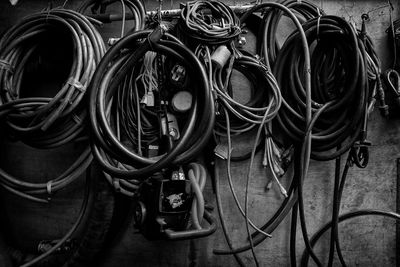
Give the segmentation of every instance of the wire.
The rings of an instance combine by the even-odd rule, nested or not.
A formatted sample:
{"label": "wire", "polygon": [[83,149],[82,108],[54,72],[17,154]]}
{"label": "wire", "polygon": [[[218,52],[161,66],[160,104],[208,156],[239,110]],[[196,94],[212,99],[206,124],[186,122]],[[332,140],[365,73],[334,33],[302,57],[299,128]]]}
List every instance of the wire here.
{"label": "wire", "polygon": [[86,213],[86,212],[88,205],[90,188],[90,179],[92,179],[90,176],[90,171],[86,176],[85,190],[84,197],[78,217],[74,224],[68,232],[54,245],[48,250],[46,252],[23,264],[19,267],[28,267],[36,265],[38,263],[49,256],[62,246],[67,240],[71,238],[78,228],[82,221]]}
{"label": "wire", "polygon": [[194,40],[199,43],[204,43],[208,45],[216,45],[230,42],[241,33],[240,26],[240,21],[233,11],[226,5],[222,2],[218,1],[205,1],[200,0],[196,1],[190,1],[182,8],[180,21],[179,25],[181,33],[187,36],[192,40]]}
{"label": "wire", "polygon": [[[0,62],[7,63],[8,69],[0,68],[0,120],[3,126],[2,130],[13,139],[20,140],[26,144],[35,148],[46,149],[61,146],[77,139],[81,136],[85,136],[87,128],[85,122],[87,113],[82,103],[86,94],[86,90],[97,64],[105,51],[105,46],[99,33],[89,21],[82,15],[74,11],[61,9],[54,9],[28,16],[24,18],[5,33],[0,40]],[[60,34],[70,41],[73,49],[71,66],[66,80],[53,98],[36,96],[22,97],[27,93],[22,91],[25,78],[30,71],[34,76],[36,71],[41,71],[34,65],[53,55],[46,54],[49,40],[60,38]],[[47,202],[48,196],[64,188],[79,178],[89,165],[92,159],[89,146],[87,146],[73,164],[61,174],[45,183],[30,183],[9,174],[4,170],[0,168],[0,184],[8,191],[27,199],[38,202]],[[28,93],[34,95],[36,91]]]}
{"label": "wire", "polygon": [[[339,223],[353,218],[364,216],[382,216],[392,218],[398,220],[400,220],[400,214],[378,210],[368,209],[364,209],[366,210],[361,210],[350,212],[340,215],[338,219]],[[325,225],[318,231],[313,236],[310,241],[313,247],[316,243],[317,243],[319,239],[328,229],[332,227],[332,222],[330,222]],[[308,262],[309,256],[307,252],[308,251],[305,251],[302,256],[301,261],[301,266],[308,266]]]}
{"label": "wire", "polygon": [[[94,138],[92,145],[94,156],[108,174],[118,178],[141,180],[172,164],[177,165],[187,162],[195,156],[204,146],[211,135],[215,117],[213,99],[208,86],[206,75],[199,62],[190,51],[168,34],[164,35],[159,27],[152,31],[140,31],[123,38],[106,53],[98,67],[92,80],[89,110]],[[133,91],[125,86],[121,87],[134,66],[138,66],[142,63],[141,59],[149,51],[154,51],[174,59],[184,66],[192,79],[193,106],[187,115],[187,119],[179,138],[168,152],[157,158],[150,158],[142,156],[131,149],[129,143],[124,145],[123,132],[124,128],[129,129],[127,120],[122,120],[121,116],[117,117],[119,103],[113,93],[126,91],[132,96],[136,87],[132,87]],[[151,116],[167,116],[163,105],[160,101],[158,111]],[[162,84],[158,83],[159,93],[163,94]],[[121,137],[115,134],[121,130]],[[112,116],[110,110],[116,110]],[[117,130],[114,125],[120,125]],[[137,110],[135,106],[131,111]]]}
{"label": "wire", "polygon": [[121,3],[122,14],[121,39],[124,35],[125,31],[125,27],[127,16],[126,9],[130,9],[129,10],[133,17],[134,24],[132,28],[128,32],[128,34],[144,29],[145,27],[146,12],[145,7],[143,1],[139,0],[112,0],[108,1],[88,0],[84,0],[78,8],[77,11],[82,14],[86,14],[89,7],[92,13],[87,17],[90,19],[94,19],[106,22],[111,22],[115,19],[115,15],[106,13],[107,8],[117,2]]}

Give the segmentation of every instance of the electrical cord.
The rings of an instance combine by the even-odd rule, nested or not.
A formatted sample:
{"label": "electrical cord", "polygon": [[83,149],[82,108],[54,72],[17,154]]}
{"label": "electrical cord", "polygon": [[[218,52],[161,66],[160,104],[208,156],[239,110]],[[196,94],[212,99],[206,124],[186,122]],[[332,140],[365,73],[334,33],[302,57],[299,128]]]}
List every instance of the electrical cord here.
{"label": "electrical cord", "polygon": [[[123,179],[135,179],[140,180],[149,176],[172,164],[179,165],[190,160],[203,148],[211,135],[215,119],[213,99],[208,86],[206,75],[200,63],[188,49],[169,35],[163,33],[161,28],[157,27],[154,31],[139,31],[123,38],[106,53],[98,67],[92,80],[89,108],[93,137],[92,150],[96,159],[107,173],[115,177]],[[141,59],[149,50],[174,58],[184,66],[192,79],[193,92],[193,104],[187,116],[187,121],[179,138],[168,152],[156,159],[144,157],[124,144],[118,137],[118,132],[123,130],[121,125],[128,122],[119,120],[119,112],[115,112],[110,116],[111,109],[118,107],[117,98],[113,97],[115,93],[119,91],[127,74],[131,73],[132,67],[136,66],[141,63]],[[161,105],[160,114],[165,117],[165,110]]]}
{"label": "electrical cord", "polygon": [[[0,72],[2,93],[0,111],[7,128],[11,134],[28,144],[35,147],[46,148],[58,146],[69,142],[83,132],[86,114],[81,104],[88,84],[97,64],[105,51],[105,46],[98,32],[88,20],[80,14],[71,10],[56,9],[38,13],[26,17],[6,32],[0,40],[0,59],[8,65],[9,69],[2,68]],[[54,98],[21,98],[21,85],[23,81],[23,74],[29,61],[35,58],[41,43],[56,35],[57,31],[65,33],[70,39],[74,46],[73,55],[74,55],[69,76]]]}
{"label": "electrical cord", "polygon": [[[250,17],[260,9],[254,8],[243,14],[240,18],[241,23],[245,26],[251,26],[257,29],[252,29],[256,35],[256,51],[268,69],[272,69],[274,67],[277,55],[280,49],[277,38],[278,28],[279,23],[282,17],[287,15],[282,11],[273,7],[262,10],[262,20],[255,24],[247,23]],[[324,11],[314,4],[308,1],[286,0],[280,3],[291,10],[299,20],[302,23],[318,16],[324,15]]]}
{"label": "electrical cord", "polygon": [[[398,220],[400,220],[400,215],[396,213],[392,212],[388,212],[379,210],[367,209],[359,210],[351,212],[350,212],[340,215],[338,221],[339,223],[345,221],[349,220],[353,218],[364,216],[382,216],[392,218]],[[316,246],[315,245],[323,234],[332,227],[332,222],[330,222],[325,225],[318,231],[316,232],[310,240],[312,246]],[[308,266],[309,255],[308,255],[307,251],[305,251],[302,256],[301,261],[301,266]]]}
{"label": "electrical cord", "polygon": [[204,43],[207,45],[216,45],[230,42],[241,33],[239,20],[235,13],[226,5],[223,2],[214,0],[210,1],[205,1],[200,0],[196,1],[190,1],[182,8],[181,13],[180,22],[178,25],[181,33],[198,43]]}
{"label": "electrical cord", "polygon": [[[311,60],[312,68],[314,72],[312,76],[312,88],[313,92],[312,109],[314,113],[326,102],[333,101],[316,124],[312,136],[312,150],[311,155],[313,159],[324,160],[333,159],[347,151],[359,137],[360,132],[364,122],[366,97],[367,99],[365,72],[365,63],[363,59],[364,47],[357,37],[352,27],[342,19],[332,16],[323,16],[308,21],[303,24],[305,32],[308,37],[310,45],[315,44]],[[303,110],[306,105],[304,88],[298,74],[303,71],[298,50],[296,35],[292,35],[282,48],[278,56],[274,72],[282,89],[283,105],[277,117],[280,127],[292,140],[301,141],[303,137],[305,119]],[[337,151],[329,151],[341,143],[343,143],[341,149]],[[341,60],[343,64],[333,64]],[[340,114],[339,119],[336,114]]]}
{"label": "electrical cord", "polygon": [[[86,89],[97,65],[105,50],[105,46],[100,35],[91,23],[82,15],[74,11],[61,9],[54,9],[27,16],[7,31],[0,40],[0,61],[9,67],[0,69],[0,84],[1,88],[0,101],[0,119],[4,127],[3,131],[14,139],[18,139],[35,148],[46,149],[60,146],[75,140],[85,133],[86,129],[85,121],[87,113],[82,104],[86,94]],[[26,93],[22,91],[25,76],[30,70],[32,64],[41,64],[34,61],[40,59],[47,42],[53,38],[59,38],[60,33],[71,42],[73,55],[71,65],[67,79],[54,97],[22,97]],[[29,200],[40,202],[47,202],[47,196],[59,191],[79,178],[89,165],[92,159],[89,145],[70,167],[57,177],[50,180],[46,183],[31,183],[15,177],[0,168],[0,183],[6,190]]]}
{"label": "electrical cord", "polygon": [[[293,206],[296,202],[297,194],[293,194],[296,192],[294,180],[291,185],[288,191],[288,197],[285,199],[280,207],[272,217],[261,229],[267,233],[272,233],[273,231],[280,223],[286,216],[290,211]],[[295,15],[286,7],[280,4],[274,3],[263,3],[252,8],[247,12],[253,13],[259,10],[263,10],[265,8],[271,8],[269,7],[277,8],[285,12],[295,23],[296,27],[302,35],[302,42],[299,47],[302,49],[305,54],[304,58],[305,58],[306,69],[310,69],[310,65],[308,60],[309,56],[309,52],[306,38],[299,22]],[[261,243],[266,237],[264,236],[255,236],[253,241],[253,237],[250,236],[249,239],[250,244],[245,244],[238,248],[229,250],[214,250],[214,254],[222,255],[238,253],[251,249],[255,246]],[[305,72],[306,88],[310,88],[310,72]],[[304,174],[298,164],[296,164],[294,177]]]}
{"label": "electrical cord", "polygon": [[[93,263],[96,261],[96,257],[103,247],[103,243],[111,221],[114,205],[114,196],[98,170],[93,166],[89,166],[86,172],[86,177],[82,203],[76,220],[73,225],[61,239],[57,239],[43,250],[40,249],[41,241],[36,249],[44,251],[41,255],[27,253],[11,247],[7,247],[6,250],[12,259],[13,263],[19,266],[65,266],[82,266],[83,263],[86,266],[88,262]],[[65,252],[54,255],[60,248],[63,252],[63,246],[70,247]]]}
{"label": "electrical cord", "polygon": [[64,244],[67,240],[71,238],[74,233],[78,228],[78,227],[81,223],[86,212],[87,207],[89,198],[90,186],[90,174],[91,173],[87,174],[85,186],[85,191],[83,200],[79,214],[77,219],[73,225],[67,233],[53,246],[48,251],[21,265],[20,267],[28,267],[33,266],[38,263],[42,260],[49,256],[53,253]]}

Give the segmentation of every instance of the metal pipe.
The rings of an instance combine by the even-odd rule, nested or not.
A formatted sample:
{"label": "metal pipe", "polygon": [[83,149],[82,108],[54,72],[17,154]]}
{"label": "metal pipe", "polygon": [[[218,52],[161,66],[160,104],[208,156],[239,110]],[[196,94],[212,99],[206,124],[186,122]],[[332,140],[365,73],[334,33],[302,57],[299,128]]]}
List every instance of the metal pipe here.
{"label": "metal pipe", "polygon": [[[123,19],[123,15],[120,13],[106,13],[102,14],[94,14],[89,16],[104,23],[110,23],[114,21],[120,21]],[[172,9],[168,10],[162,10],[161,13],[161,17],[164,18],[170,19],[177,18],[179,17],[181,13],[181,9]],[[238,14],[246,12],[248,10],[254,6],[252,5],[237,5],[235,6],[230,6],[230,7],[234,12]],[[158,11],[154,11],[147,11],[146,14],[146,19],[154,17],[158,15]],[[134,17],[132,13],[127,13],[126,12],[125,17],[126,20],[130,20],[134,19]]]}

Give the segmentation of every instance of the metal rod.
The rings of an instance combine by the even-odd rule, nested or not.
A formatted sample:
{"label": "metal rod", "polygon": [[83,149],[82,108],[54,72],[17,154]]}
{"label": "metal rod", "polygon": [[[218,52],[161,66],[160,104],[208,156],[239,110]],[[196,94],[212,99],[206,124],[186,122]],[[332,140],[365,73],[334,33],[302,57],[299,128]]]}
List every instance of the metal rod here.
{"label": "metal rod", "polygon": [[[120,21],[123,19],[123,15],[120,13],[106,13],[102,14],[93,14],[89,16],[104,23],[110,23],[114,21]],[[181,9],[172,9],[168,10],[162,10],[161,13],[161,17],[163,18],[170,19],[177,18],[179,17],[181,13]],[[248,10],[254,6],[255,5],[237,5],[235,6],[230,6],[230,7],[234,12],[238,14],[246,12]],[[146,14],[146,18],[152,18],[158,15],[158,11],[157,10],[155,11],[147,11]],[[128,20],[133,20],[134,18],[133,14],[131,13],[126,13],[125,15],[125,19]]]}

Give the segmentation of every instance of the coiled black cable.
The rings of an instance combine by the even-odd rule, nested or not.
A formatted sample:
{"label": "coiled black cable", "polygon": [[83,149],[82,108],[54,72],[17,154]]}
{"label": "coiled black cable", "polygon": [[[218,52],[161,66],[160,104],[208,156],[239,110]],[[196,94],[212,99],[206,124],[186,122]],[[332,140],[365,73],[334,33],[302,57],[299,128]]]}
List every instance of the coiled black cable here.
{"label": "coiled black cable", "polygon": [[[134,26],[128,31],[132,33],[136,31],[143,30],[145,26],[146,13],[145,8],[143,1],[139,0],[108,0],[104,1],[92,0],[87,0],[82,2],[80,6],[78,7],[77,11],[83,14],[90,8],[92,14],[88,14],[89,18],[92,15],[102,16],[106,11],[107,8],[112,5],[119,2],[122,6],[122,12],[125,12],[126,6],[133,16]],[[123,26],[122,35],[124,35],[125,18],[126,14],[122,13],[122,20]]]}
{"label": "coiled black cable", "polygon": [[[86,90],[97,65],[105,51],[105,46],[99,33],[89,21],[82,15],[74,11],[61,9],[54,9],[27,16],[5,33],[0,40],[0,61],[3,66],[0,70],[0,116],[1,122],[4,127],[2,130],[12,137],[36,148],[46,149],[63,145],[74,140],[84,133],[86,128],[85,120],[87,115],[85,107],[82,103],[86,94]],[[57,93],[53,98],[37,96],[22,97],[28,92],[23,92],[22,88],[26,73],[30,71],[30,64],[39,64],[34,60],[40,60],[46,44],[50,38],[59,38],[61,32],[70,41],[72,58],[71,66],[66,81],[58,89]],[[5,189],[18,195],[36,201],[45,202],[47,201],[37,196],[51,194],[63,188],[74,181],[86,170],[92,159],[89,145],[70,167],[59,176],[45,183],[36,184],[23,181],[8,174],[4,170],[0,170],[0,183]],[[35,95],[34,91],[29,93],[31,95]]]}
{"label": "coiled black cable", "polygon": [[[94,141],[92,145],[95,157],[107,173],[120,178],[129,178],[142,179],[172,164],[181,164],[190,160],[203,148],[211,135],[214,124],[214,101],[209,89],[205,72],[200,63],[188,49],[169,35],[164,35],[160,27],[152,31],[139,31],[122,39],[106,53],[98,67],[92,81],[89,110]],[[111,117],[110,112],[111,105],[116,105],[118,101],[113,96],[120,87],[125,78],[148,51],[152,51],[173,57],[188,70],[189,76],[192,80],[193,92],[193,105],[188,114],[188,118],[178,141],[171,149],[158,160],[139,155],[136,147],[132,149],[122,143],[118,135],[119,130],[117,126],[127,122],[121,121],[117,118],[118,111]]]}
{"label": "coiled black cable", "polygon": [[[316,124],[312,136],[312,159],[327,160],[333,159],[347,151],[359,137],[365,114],[365,104],[367,100],[365,65],[364,56],[365,50],[363,44],[359,41],[355,32],[349,24],[341,18],[332,16],[324,16],[310,20],[303,25],[310,46],[316,44],[311,57],[312,71],[312,109],[313,113],[317,112],[321,107],[326,106],[325,110]],[[280,126],[291,139],[298,142],[303,139],[304,131],[304,109],[306,105],[304,87],[299,75],[305,71],[301,63],[303,59],[298,50],[298,38],[295,34],[288,39],[278,56],[274,72],[282,89],[283,105],[277,117]],[[343,143],[341,149],[336,151],[329,151],[341,143]]]}
{"label": "coiled black cable", "polygon": [[[260,9],[254,7],[252,10],[245,13],[240,17],[241,24],[251,26],[255,32],[256,36],[256,51],[263,61],[266,66],[271,70],[275,64],[277,55],[281,47],[279,46],[277,38],[278,28],[279,23],[282,17],[287,15],[282,11],[275,8],[264,9],[262,19],[257,23],[247,22],[252,15]],[[316,5],[308,1],[285,0],[280,3],[290,9],[302,23],[316,17],[323,15],[323,11]]]}

